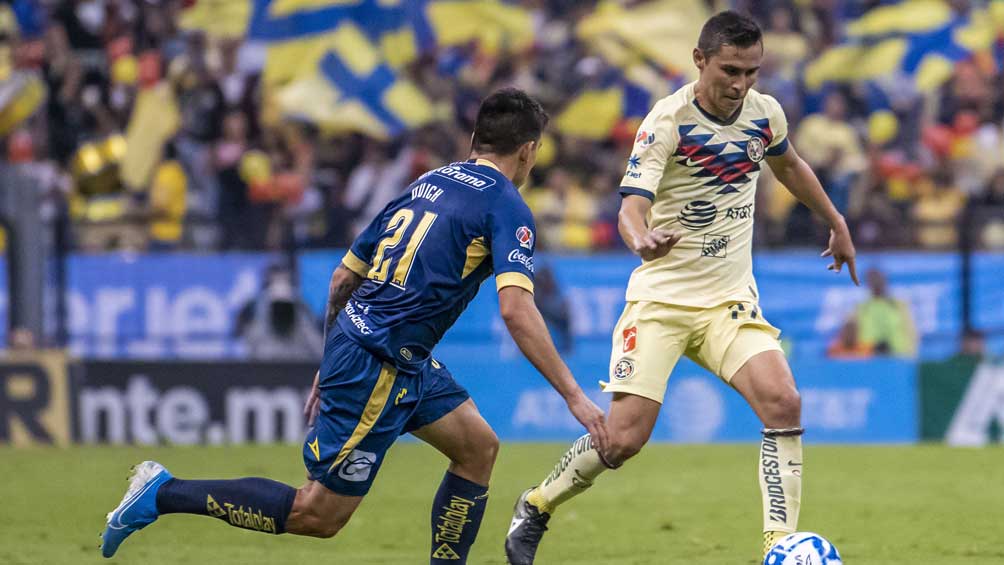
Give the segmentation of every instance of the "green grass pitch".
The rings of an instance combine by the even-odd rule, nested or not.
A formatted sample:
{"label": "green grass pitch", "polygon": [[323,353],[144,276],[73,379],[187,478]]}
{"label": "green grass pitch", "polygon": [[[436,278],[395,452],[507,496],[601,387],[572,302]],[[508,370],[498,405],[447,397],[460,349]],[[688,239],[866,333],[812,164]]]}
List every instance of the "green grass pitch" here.
{"label": "green grass pitch", "polygon": [[[0,449],[0,563],[88,564],[105,563],[180,564],[301,564],[322,563],[420,565],[429,561],[429,507],[446,461],[428,446],[405,442],[392,449],[373,490],[349,524],[334,540],[318,540],[285,535],[277,537],[235,529],[211,518],[171,515],[129,538],[113,561],[101,559],[98,547],[105,513],[118,503],[126,486],[129,465],[150,457],[163,463],[177,476],[187,478],[265,476],[300,485],[303,475],[298,446],[194,448],[144,448]],[[800,527],[829,536],[851,565],[981,564],[1004,563],[1004,454],[1000,448],[973,450],[933,446],[899,447],[808,446]],[[755,564],[760,542],[761,509],[755,477],[757,445],[705,446],[651,445],[621,470],[603,475],[592,490],[557,512],[538,555],[538,564]],[[504,564],[502,545],[514,499],[523,488],[541,478],[566,447],[559,444],[504,444],[496,468],[487,515],[470,560],[471,564]]]}

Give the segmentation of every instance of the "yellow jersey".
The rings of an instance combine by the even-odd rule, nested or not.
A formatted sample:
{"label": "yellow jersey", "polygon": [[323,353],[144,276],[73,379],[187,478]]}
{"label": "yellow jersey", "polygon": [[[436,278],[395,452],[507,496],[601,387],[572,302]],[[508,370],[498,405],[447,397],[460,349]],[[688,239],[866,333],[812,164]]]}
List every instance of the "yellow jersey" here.
{"label": "yellow jersey", "polygon": [[787,151],[787,121],[779,103],[772,97],[750,90],[733,119],[723,122],[700,107],[695,97],[695,83],[690,83],[657,103],[640,126],[620,189],[620,193],[644,196],[654,201],[647,221],[650,228],[682,232],[683,238],[665,257],[643,263],[632,274],[626,294],[627,301],[649,301],[693,307],[707,308],[734,301],[757,302],[758,293],[752,271],[751,253],[756,182],[765,156],[779,156]]}

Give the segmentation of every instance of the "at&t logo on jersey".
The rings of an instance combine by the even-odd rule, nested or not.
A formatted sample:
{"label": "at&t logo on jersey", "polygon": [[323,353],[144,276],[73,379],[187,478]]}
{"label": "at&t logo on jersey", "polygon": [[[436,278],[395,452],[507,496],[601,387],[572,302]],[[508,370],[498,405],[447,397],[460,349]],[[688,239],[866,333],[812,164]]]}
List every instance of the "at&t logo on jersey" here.
{"label": "at&t logo on jersey", "polygon": [[683,209],[679,215],[679,220],[682,225],[690,230],[698,230],[708,226],[713,223],[717,215],[717,207],[712,203],[707,201],[695,200],[687,204]]}
{"label": "at&t logo on jersey", "polygon": [[525,226],[522,226],[517,229],[516,234],[517,241],[518,241],[520,246],[527,249],[532,249],[534,237],[532,230]]}

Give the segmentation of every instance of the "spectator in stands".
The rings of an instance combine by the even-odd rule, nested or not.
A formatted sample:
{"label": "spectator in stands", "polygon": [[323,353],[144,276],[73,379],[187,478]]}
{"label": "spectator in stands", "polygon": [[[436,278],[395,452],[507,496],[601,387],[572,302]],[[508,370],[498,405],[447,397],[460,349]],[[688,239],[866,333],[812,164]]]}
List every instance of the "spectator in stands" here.
{"label": "spectator in stands", "polygon": [[919,184],[920,196],[910,211],[912,218],[916,224],[916,241],[923,247],[930,249],[952,249],[958,246],[958,222],[959,216],[966,203],[965,197],[955,186],[952,171],[944,166],[935,171],[930,180]]}
{"label": "spectator in stands", "polygon": [[583,187],[575,176],[567,169],[562,166],[555,166],[550,171],[543,186],[527,193],[527,200],[536,217],[541,237],[540,241],[544,246],[554,249],[577,250],[589,250],[593,244],[593,222],[597,215],[597,195]]}
{"label": "spectator in stands", "polygon": [[173,146],[170,142],[165,150],[165,159],[156,168],[149,193],[149,204],[151,220],[149,250],[154,251],[164,251],[176,249],[181,243],[183,232],[183,224],[186,210],[188,178],[178,159]]}
{"label": "spectator in stands", "polygon": [[971,357],[981,359],[986,356],[986,340],[984,332],[970,328],[963,331],[959,356]]}
{"label": "spectator in stands", "polygon": [[805,35],[795,29],[794,7],[779,5],[770,11],[768,28],[763,37],[764,45],[768,47],[770,57],[777,62],[779,75],[786,80],[791,81],[797,80],[797,70],[806,60],[810,52],[809,42]]}
{"label": "spectator in stands", "polygon": [[847,99],[840,90],[835,90],[826,97],[823,112],[807,116],[798,128],[796,137],[800,154],[816,173],[833,203],[843,213],[847,212],[851,188],[868,165],[861,148],[863,143],[858,134],[848,122]]}
{"label": "spectator in stands", "polygon": [[8,340],[11,351],[32,351],[38,346],[35,334],[30,329],[22,327],[16,327],[11,330]]}
{"label": "spectator in stands", "polygon": [[323,338],[314,319],[305,305],[296,296],[291,272],[283,268],[271,268],[266,275],[264,290],[259,298],[243,308],[236,323],[239,336],[244,338],[250,358],[260,360],[319,360],[323,351]]}
{"label": "spectator in stands", "polygon": [[857,320],[853,317],[847,320],[833,340],[827,348],[827,356],[834,359],[842,359],[846,360],[855,359],[862,359],[872,357],[874,354],[873,348],[869,345],[860,342],[858,335],[858,329]]}
{"label": "spectator in stands", "polygon": [[859,345],[870,348],[877,355],[889,355],[903,357],[914,357],[917,351],[917,336],[912,316],[906,303],[889,295],[886,277],[880,270],[873,268],[865,275],[870,292],[870,297],[858,306],[855,315]]}

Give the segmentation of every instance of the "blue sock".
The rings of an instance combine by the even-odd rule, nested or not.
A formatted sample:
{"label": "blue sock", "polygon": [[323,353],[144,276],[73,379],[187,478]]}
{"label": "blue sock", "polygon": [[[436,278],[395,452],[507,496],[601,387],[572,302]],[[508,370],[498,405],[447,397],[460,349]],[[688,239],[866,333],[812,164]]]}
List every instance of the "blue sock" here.
{"label": "blue sock", "polygon": [[431,515],[432,535],[432,550],[430,565],[461,565],[466,564],[469,551],[477,536],[488,500],[488,487],[479,485],[447,471],[435,496]]}
{"label": "blue sock", "polygon": [[231,480],[181,480],[176,478],[167,481],[159,489],[156,496],[157,509],[160,514],[183,513],[205,515],[220,519],[236,527],[269,533],[280,534],[285,532],[286,520],[290,513],[297,490],[282,483],[262,478],[246,478]]}

